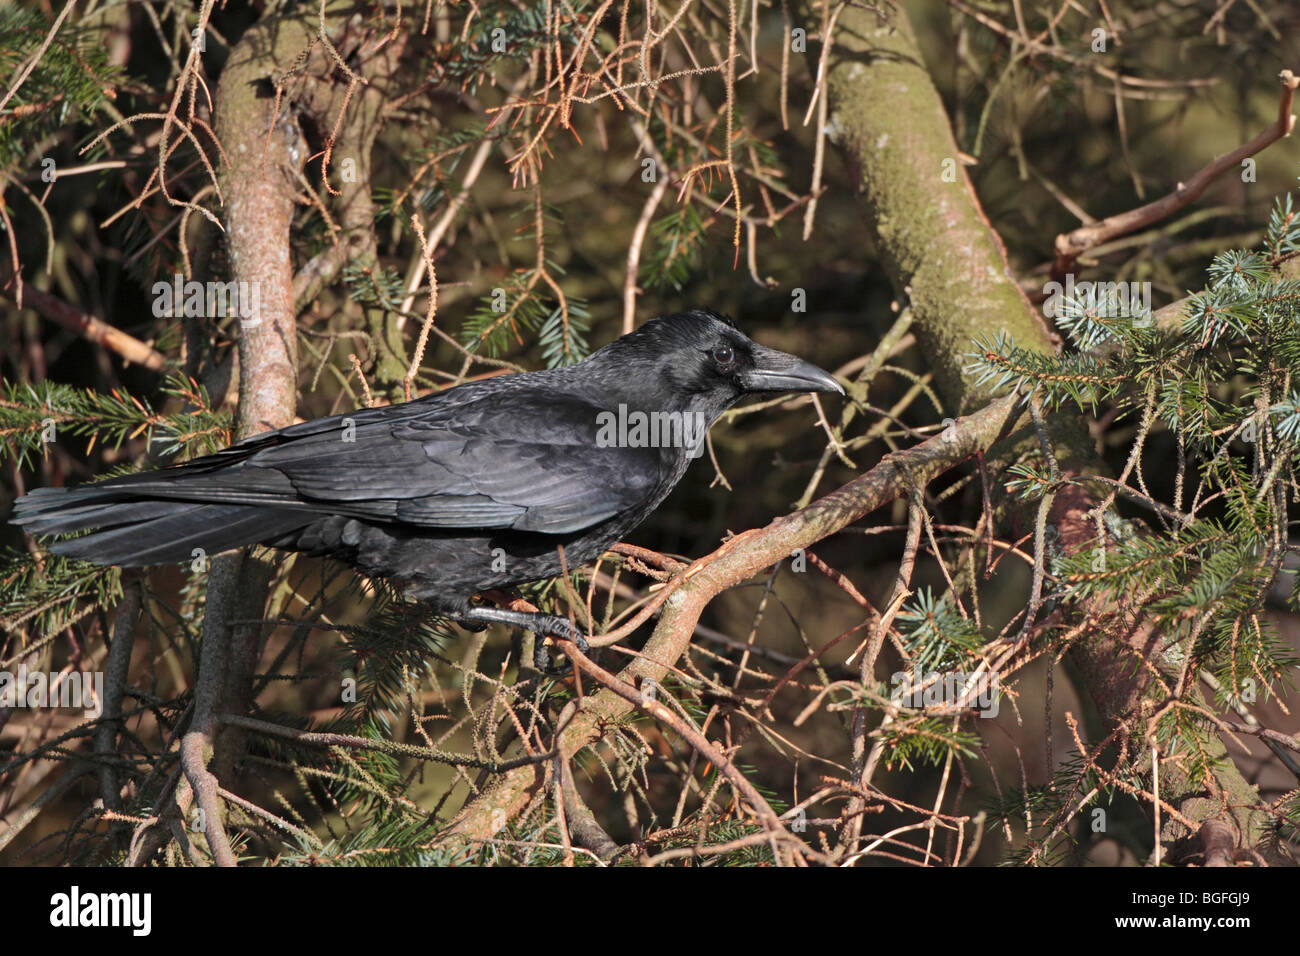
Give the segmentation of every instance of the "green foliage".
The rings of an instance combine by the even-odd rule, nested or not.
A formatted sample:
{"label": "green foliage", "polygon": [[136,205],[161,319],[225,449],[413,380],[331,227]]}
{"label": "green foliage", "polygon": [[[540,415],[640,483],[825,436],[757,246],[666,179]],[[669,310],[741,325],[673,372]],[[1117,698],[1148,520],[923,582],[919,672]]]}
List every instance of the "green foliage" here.
{"label": "green foliage", "polygon": [[[0,171],[12,171],[31,161],[30,147],[64,126],[84,122],[104,104],[107,92],[115,86],[117,71],[108,65],[106,49],[92,41],[92,34],[66,23],[0,116]],[[53,22],[44,12],[7,3],[0,6],[0,73],[11,81],[41,46]]]}
{"label": "green foliage", "polygon": [[590,326],[590,315],[585,299],[573,298],[566,299],[567,313],[558,301],[542,294],[541,289],[549,287],[538,281],[536,269],[514,273],[505,283],[485,296],[466,319],[461,331],[461,338],[467,349],[496,357],[514,345],[522,345],[524,332],[533,335],[540,346],[547,366],[553,368],[581,361],[590,351],[585,335]]}
{"label": "green foliage", "polygon": [[694,203],[687,203],[664,214],[652,223],[650,231],[653,243],[640,264],[639,283],[646,287],[660,290],[670,288],[676,292],[682,292],[698,265],[706,237],[705,225]]}
{"label": "green foliage", "polygon": [[[1068,403],[1096,411],[1104,403],[1143,414],[1150,424],[1140,428],[1132,459],[1140,475],[1152,435],[1171,432],[1183,457],[1173,509],[1156,510],[1160,531],[1121,536],[1106,532],[1090,546],[1053,561],[1060,597],[1140,603],[1162,639],[1157,664],[1172,680],[1185,670],[1210,673],[1218,683],[1220,703],[1238,705],[1275,692],[1300,660],[1274,632],[1264,606],[1289,552],[1289,512],[1298,497],[1295,467],[1300,450],[1300,298],[1300,281],[1286,275],[1282,266],[1300,239],[1290,195],[1277,202],[1260,249],[1226,251],[1213,259],[1204,289],[1188,296],[1177,328],[1156,328],[1146,312],[1127,317],[1112,298],[1099,294],[1066,302],[1059,322],[1075,349],[1058,356],[1021,349],[1003,335],[980,341],[969,366],[985,385],[1036,394],[1048,409]],[[1211,730],[1194,711],[1177,706],[1163,716],[1158,730],[1169,751],[1182,751],[1189,772],[1206,777],[1214,767],[1202,743]],[[1013,468],[1007,489],[1026,497],[1038,497],[1050,490],[1045,468],[1023,464]],[[1170,692],[1158,681],[1150,692],[1158,697]]]}
{"label": "green foliage", "polygon": [[974,622],[960,613],[949,593],[936,597],[929,587],[921,587],[913,598],[897,615],[898,628],[914,668],[923,671],[950,669],[958,667],[968,660],[968,655],[983,645],[984,639]]}
{"label": "green foliage", "polygon": [[345,659],[339,668],[342,674],[355,680],[355,700],[346,706],[343,723],[351,727],[371,725],[386,737],[391,736],[391,717],[406,710],[410,695],[417,692],[437,660],[441,659],[440,649],[455,636],[448,625],[432,617],[426,607],[402,601],[387,585],[380,585],[379,597],[362,622],[352,625],[337,625],[335,629],[345,636]]}
{"label": "green foliage", "polygon": [[1141,807],[1130,791],[1126,793],[1119,784],[1138,789],[1143,783],[1132,764],[1126,761],[1104,772],[1075,751],[1062,756],[1048,783],[1007,789],[985,804],[990,828],[1025,828],[1025,842],[1009,851],[1002,865],[1058,866],[1075,861],[1080,847],[1092,837],[1105,835],[1130,843],[1130,848],[1140,859],[1150,848],[1133,841],[1135,834],[1126,831],[1121,821],[1124,815],[1143,816]]}
{"label": "green foliage", "polygon": [[157,412],[147,400],[115,390],[109,394],[62,385],[48,380],[37,384],[0,381],[4,397],[0,402],[0,444],[20,465],[30,467],[35,457],[46,453],[49,443],[57,441],[60,432],[88,438],[93,443],[118,448],[126,440],[144,434],[154,455],[167,456],[182,452],[207,453],[229,445],[231,424],[228,414],[212,410],[205,390],[195,382],[173,374],[162,387],[163,394],[185,403],[185,409],[171,413]]}
{"label": "green foliage", "polygon": [[533,241],[538,249],[536,264],[530,268],[517,270],[503,283],[485,295],[465,320],[461,330],[461,339],[469,351],[498,356],[513,345],[523,346],[525,333],[535,336],[548,368],[553,368],[580,362],[591,350],[585,336],[590,327],[590,312],[585,298],[562,296],[558,279],[564,275],[563,267],[544,255],[546,221],[562,222],[559,211],[543,204],[532,210],[519,211],[519,217],[530,216],[518,233],[516,239]]}
{"label": "green foliage", "polygon": [[1117,395],[1129,381],[1110,369],[1104,361],[1085,353],[1068,353],[1056,356],[1016,346],[1005,332],[1000,331],[992,336],[978,339],[975,344],[977,349],[965,371],[974,375],[976,385],[995,391],[1006,389],[1024,390],[1033,385],[1041,386],[1041,398],[1048,409],[1057,409],[1068,401],[1085,410],[1095,411],[1099,403]]}
{"label": "green foliage", "polygon": [[960,754],[974,756],[980,748],[980,737],[971,730],[954,725],[952,718],[936,716],[918,718],[889,724],[880,731],[885,747],[885,763],[891,769],[897,765],[911,772],[918,765],[942,766],[949,756]]}
{"label": "green foliage", "polygon": [[1278,816],[1274,824],[1276,838],[1280,842],[1285,842],[1295,846],[1300,846],[1300,790],[1294,790],[1286,798],[1278,808]]}
{"label": "green foliage", "polygon": [[[590,0],[576,0],[564,7],[569,16],[561,18],[558,38],[548,22],[549,8],[542,4],[515,5],[506,3],[481,4],[471,29],[463,42],[456,42],[454,55],[439,58],[434,66],[440,82],[456,82],[472,94],[502,61],[527,62],[537,50],[547,49],[553,42],[560,42],[566,48],[571,48],[581,41],[586,18],[581,16],[592,7]],[[499,46],[505,49],[494,49],[494,42]]]}
{"label": "green foliage", "polygon": [[51,554],[42,555],[39,560],[29,552],[16,550],[0,551],[0,631],[10,632],[22,629],[32,633],[46,635],[58,632],[83,616],[90,608],[111,608],[121,597],[121,570],[114,567],[103,567]]}
{"label": "green foliage", "polygon": [[1039,500],[1053,488],[1053,482],[1047,470],[1028,463],[1018,463],[1008,468],[1007,473],[1013,477],[1004,482],[1008,492],[1015,494],[1026,500],[1033,501]]}
{"label": "green foliage", "polygon": [[[741,847],[726,853],[716,854],[703,853],[696,859],[687,858],[688,865],[733,867],[742,866],[770,866],[774,863],[770,846],[766,841]],[[701,849],[738,840],[761,831],[761,828],[732,821],[713,822],[709,828],[707,841]],[[659,842],[656,846],[656,851],[700,847],[699,838],[693,832]],[[636,862],[629,859],[628,864]]]}
{"label": "green foliage", "polygon": [[280,853],[277,858],[278,865],[295,866],[386,866],[393,867],[462,865],[469,862],[463,849],[457,852],[455,848],[430,845],[432,832],[426,820],[415,821],[396,818],[388,818],[319,844],[298,838],[296,847]]}
{"label": "green foliage", "polygon": [[578,363],[590,353],[590,347],[585,336],[590,327],[590,315],[585,300],[575,299],[568,300],[568,314],[559,306],[554,308],[538,329],[537,340],[542,349],[543,357],[548,369]]}
{"label": "green foliage", "polygon": [[393,270],[377,266],[354,263],[350,263],[342,270],[342,277],[352,299],[364,307],[395,311],[399,310],[405,294],[405,286],[401,277]]}

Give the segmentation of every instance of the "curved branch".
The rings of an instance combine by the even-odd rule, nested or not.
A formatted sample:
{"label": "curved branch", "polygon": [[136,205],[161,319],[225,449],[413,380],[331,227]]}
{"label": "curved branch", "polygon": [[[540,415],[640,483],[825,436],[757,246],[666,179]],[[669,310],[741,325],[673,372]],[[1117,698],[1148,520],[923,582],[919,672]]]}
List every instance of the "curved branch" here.
{"label": "curved branch", "polygon": [[1091,248],[1159,221],[1188,205],[1201,196],[1215,179],[1228,170],[1238,167],[1242,160],[1255,155],[1292,132],[1297,118],[1291,113],[1292,101],[1300,79],[1289,70],[1284,70],[1278,75],[1282,84],[1277,121],[1246,144],[1215,159],[1201,169],[1185,184],[1180,183],[1175,191],[1155,201],[1057,236],[1054,245],[1056,260],[1053,270],[1054,277],[1061,279],[1072,270],[1078,257]]}
{"label": "curved branch", "polygon": [[[682,582],[665,601],[659,622],[640,655],[619,673],[617,680],[635,686],[646,680],[661,681],[688,646],[701,613],[714,597],[776,562],[839,531],[869,513],[991,446],[1015,428],[1023,415],[1015,395],[1001,397],[937,435],[913,447],[890,454],[873,469],[803,509],[776,519],[765,527],[740,534],[674,576]],[[547,767],[521,768],[499,776],[476,798],[470,801],[450,829],[453,834],[473,839],[490,839],[502,818],[517,815],[548,782]],[[584,698],[577,714],[562,733],[558,747],[567,754],[603,738],[608,724],[630,715],[635,705],[607,688]]]}

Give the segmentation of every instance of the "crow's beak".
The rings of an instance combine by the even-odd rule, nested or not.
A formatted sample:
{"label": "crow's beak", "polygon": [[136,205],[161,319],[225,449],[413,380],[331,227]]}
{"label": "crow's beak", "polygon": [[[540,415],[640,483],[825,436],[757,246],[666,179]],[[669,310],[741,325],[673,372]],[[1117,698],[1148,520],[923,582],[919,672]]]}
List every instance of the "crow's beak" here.
{"label": "crow's beak", "polygon": [[754,368],[744,372],[740,375],[741,384],[747,392],[834,392],[844,395],[844,389],[831,375],[822,369],[795,356],[769,348],[758,346],[753,349]]}

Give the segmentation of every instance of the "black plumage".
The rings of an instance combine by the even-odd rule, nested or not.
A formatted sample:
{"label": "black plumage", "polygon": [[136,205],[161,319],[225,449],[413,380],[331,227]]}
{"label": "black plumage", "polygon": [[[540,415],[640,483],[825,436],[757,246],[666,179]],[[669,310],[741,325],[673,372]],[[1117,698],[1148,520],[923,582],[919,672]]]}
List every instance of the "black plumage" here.
{"label": "black plumage", "polygon": [[[401,404],[332,416],[257,435],[212,455],[169,467],[66,489],[38,489],[16,501],[13,521],[35,534],[92,531],[51,545],[54,552],[105,564],[137,566],[190,561],[198,548],[208,555],[253,543],[341,559],[369,575],[389,578],[440,613],[476,627],[498,620],[572,638],[565,621],[475,605],[474,595],[560,574],[559,544],[571,568],[593,559],[646,518],[673,489],[700,448],[688,446],[744,395],[762,391],[843,391],[829,374],[793,356],[760,346],[713,312],[691,311],[656,318],[571,367],[496,377],[455,387]],[[619,422],[659,422],[659,447],[647,444],[655,435],[610,427]]]}

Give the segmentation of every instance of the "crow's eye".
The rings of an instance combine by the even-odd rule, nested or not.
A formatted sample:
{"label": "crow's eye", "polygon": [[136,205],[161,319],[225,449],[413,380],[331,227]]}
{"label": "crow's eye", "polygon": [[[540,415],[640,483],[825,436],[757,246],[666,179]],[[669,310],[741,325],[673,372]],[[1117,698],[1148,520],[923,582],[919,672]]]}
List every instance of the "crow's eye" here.
{"label": "crow's eye", "polygon": [[729,346],[718,346],[712,352],[712,357],[716,363],[722,366],[727,366],[732,364],[735,359],[735,354],[733,349]]}

